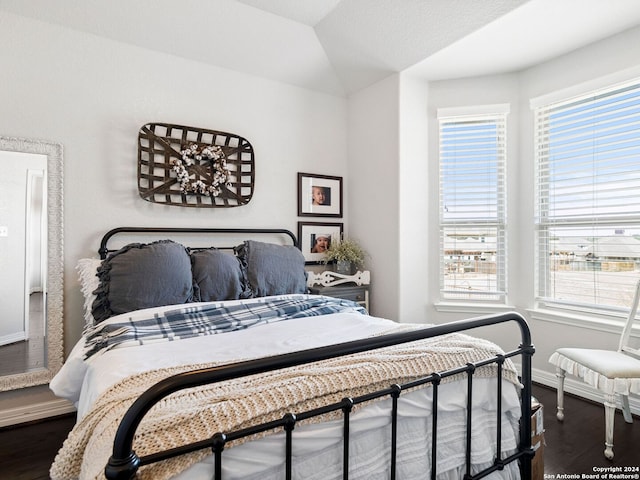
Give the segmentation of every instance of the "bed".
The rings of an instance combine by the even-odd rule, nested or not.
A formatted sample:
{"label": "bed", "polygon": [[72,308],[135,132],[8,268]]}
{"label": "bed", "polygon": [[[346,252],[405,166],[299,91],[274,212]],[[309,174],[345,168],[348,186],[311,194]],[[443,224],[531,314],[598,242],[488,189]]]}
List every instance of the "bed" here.
{"label": "bed", "polygon": [[[401,324],[371,315],[354,302],[307,293],[304,258],[291,231],[276,229],[238,229],[121,227],[105,233],[99,249],[100,259],[82,259],[78,266],[85,303],[85,332],[50,385],[54,393],[75,403],[79,419],[51,466],[51,478],[254,479],[383,479],[531,478],[531,357],[534,351],[526,321],[515,312],[440,325]],[[521,336],[507,353],[491,343],[464,331],[509,322],[517,323]],[[140,235],[157,239],[145,242],[130,241]],[[182,243],[197,237],[199,245],[187,247]],[[124,245],[109,247],[117,236]],[[517,371],[512,358],[520,359]]]}

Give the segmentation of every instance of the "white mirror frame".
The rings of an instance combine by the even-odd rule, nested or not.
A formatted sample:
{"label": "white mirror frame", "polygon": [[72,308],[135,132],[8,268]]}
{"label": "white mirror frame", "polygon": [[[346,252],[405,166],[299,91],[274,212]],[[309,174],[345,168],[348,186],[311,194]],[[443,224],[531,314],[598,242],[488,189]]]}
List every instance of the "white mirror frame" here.
{"label": "white mirror frame", "polygon": [[7,151],[47,155],[47,178],[48,226],[47,234],[48,242],[46,320],[47,348],[47,357],[46,368],[17,374],[0,376],[0,391],[13,390],[48,383],[62,366],[63,358],[63,227],[63,150],[62,145],[54,142],[7,137],[0,137],[0,151]]}

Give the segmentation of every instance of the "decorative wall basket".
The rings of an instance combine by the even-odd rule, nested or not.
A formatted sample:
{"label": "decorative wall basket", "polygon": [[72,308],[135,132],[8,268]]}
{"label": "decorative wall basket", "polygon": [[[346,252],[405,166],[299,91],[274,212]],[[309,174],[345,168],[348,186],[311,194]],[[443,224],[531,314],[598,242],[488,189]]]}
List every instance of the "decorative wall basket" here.
{"label": "decorative wall basket", "polygon": [[254,153],[251,144],[244,138],[230,133],[162,123],[150,123],[141,127],[138,138],[138,188],[140,196],[145,200],[152,202],[191,207],[234,207],[248,204],[253,194],[255,180]]}

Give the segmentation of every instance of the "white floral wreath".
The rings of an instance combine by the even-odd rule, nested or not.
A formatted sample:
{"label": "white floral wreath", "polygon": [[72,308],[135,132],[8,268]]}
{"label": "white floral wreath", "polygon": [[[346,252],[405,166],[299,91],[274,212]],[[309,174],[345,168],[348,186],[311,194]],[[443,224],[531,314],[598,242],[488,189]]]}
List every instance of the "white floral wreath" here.
{"label": "white floral wreath", "polygon": [[[216,145],[200,146],[196,143],[192,143],[180,150],[181,159],[172,158],[170,162],[179,182],[181,192],[186,193],[198,193],[216,197],[220,195],[223,186],[230,186],[230,172],[227,166],[226,157],[221,147]],[[207,182],[200,180],[193,180],[187,168],[204,159],[211,160],[212,176],[212,182]]]}

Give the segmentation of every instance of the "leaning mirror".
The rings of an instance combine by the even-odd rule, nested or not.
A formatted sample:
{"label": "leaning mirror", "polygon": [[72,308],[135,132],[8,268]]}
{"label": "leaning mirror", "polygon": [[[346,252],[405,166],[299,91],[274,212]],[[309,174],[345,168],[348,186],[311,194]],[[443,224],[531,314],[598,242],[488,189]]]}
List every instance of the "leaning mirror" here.
{"label": "leaning mirror", "polygon": [[0,365],[0,391],[9,390],[48,383],[62,365],[63,349],[63,260],[62,205],[63,194],[62,145],[53,142],[0,137],[0,251]]}

